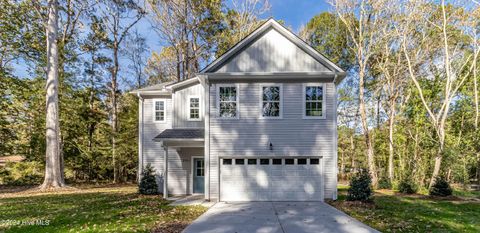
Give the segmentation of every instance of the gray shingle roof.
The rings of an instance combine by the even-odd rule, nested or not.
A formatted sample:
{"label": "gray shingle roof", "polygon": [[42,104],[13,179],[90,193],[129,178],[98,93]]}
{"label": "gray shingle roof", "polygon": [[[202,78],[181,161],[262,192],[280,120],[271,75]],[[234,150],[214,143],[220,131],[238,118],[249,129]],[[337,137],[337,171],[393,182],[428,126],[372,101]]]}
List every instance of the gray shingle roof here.
{"label": "gray shingle roof", "polygon": [[165,130],[155,137],[155,139],[203,139],[204,137],[204,129],[167,129]]}

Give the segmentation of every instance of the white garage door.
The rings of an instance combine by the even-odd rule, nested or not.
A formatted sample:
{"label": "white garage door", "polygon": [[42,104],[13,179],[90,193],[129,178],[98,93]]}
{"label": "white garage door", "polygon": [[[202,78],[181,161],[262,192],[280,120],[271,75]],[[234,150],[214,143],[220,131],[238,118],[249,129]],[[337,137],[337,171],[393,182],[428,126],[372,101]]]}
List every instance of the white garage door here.
{"label": "white garage door", "polygon": [[323,201],[323,189],[322,162],[320,157],[309,157],[307,158],[222,158],[220,162],[220,201]]}

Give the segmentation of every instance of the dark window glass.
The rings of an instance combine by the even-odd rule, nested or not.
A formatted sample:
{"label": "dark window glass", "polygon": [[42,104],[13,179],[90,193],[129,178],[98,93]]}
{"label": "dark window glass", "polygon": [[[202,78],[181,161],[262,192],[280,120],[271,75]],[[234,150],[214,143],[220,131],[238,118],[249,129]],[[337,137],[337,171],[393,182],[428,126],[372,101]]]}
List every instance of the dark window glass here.
{"label": "dark window glass", "polygon": [[285,164],[290,165],[294,164],[294,159],[285,159]]}
{"label": "dark window glass", "polygon": [[277,165],[281,165],[282,163],[282,159],[272,159],[272,164]]}
{"label": "dark window glass", "polygon": [[257,164],[257,160],[255,159],[248,159],[248,163],[249,165],[253,165]]}
{"label": "dark window glass", "polygon": [[260,164],[263,165],[269,165],[270,160],[268,159],[260,159]]}
{"label": "dark window glass", "polygon": [[311,158],[310,160],[310,164],[313,164],[311,165],[316,164],[314,165],[319,164],[319,159],[317,158]]}
{"label": "dark window glass", "polygon": [[244,159],[235,159],[235,164],[239,164],[243,165],[244,163]]}
{"label": "dark window glass", "polygon": [[232,163],[232,159],[223,159],[223,165],[231,165]]}
{"label": "dark window glass", "polygon": [[303,164],[307,164],[307,159],[301,158],[303,159],[298,159],[297,162],[297,164],[302,165]]}

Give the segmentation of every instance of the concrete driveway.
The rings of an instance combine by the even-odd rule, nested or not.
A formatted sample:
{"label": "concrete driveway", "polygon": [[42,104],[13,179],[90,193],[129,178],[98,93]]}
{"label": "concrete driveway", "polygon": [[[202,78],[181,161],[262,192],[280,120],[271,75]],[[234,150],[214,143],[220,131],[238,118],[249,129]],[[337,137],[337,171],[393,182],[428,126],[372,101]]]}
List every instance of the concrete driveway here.
{"label": "concrete driveway", "polygon": [[205,213],[197,219],[182,232],[187,233],[219,233],[223,232],[234,233],[283,233],[332,232],[345,233],[349,232],[360,233],[379,232],[340,211],[322,202],[257,202],[229,203],[221,202],[216,204]]}

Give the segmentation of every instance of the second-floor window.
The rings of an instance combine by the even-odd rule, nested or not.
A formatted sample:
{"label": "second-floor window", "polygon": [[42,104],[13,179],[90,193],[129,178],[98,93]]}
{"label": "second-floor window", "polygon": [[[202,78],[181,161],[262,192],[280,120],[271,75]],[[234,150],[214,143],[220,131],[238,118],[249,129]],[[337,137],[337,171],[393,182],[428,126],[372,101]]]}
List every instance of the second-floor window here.
{"label": "second-floor window", "polygon": [[235,85],[220,85],[217,90],[218,96],[217,95],[218,101],[218,105],[219,117],[222,118],[237,118],[238,116],[238,93],[237,86]]}
{"label": "second-floor window", "polygon": [[324,104],[325,100],[324,95],[324,85],[320,84],[314,85],[316,84],[310,85],[310,84],[304,86],[304,117],[307,118],[325,118],[325,108]]}
{"label": "second-floor window", "polygon": [[157,122],[164,122],[165,120],[165,101],[161,100],[158,100],[154,102],[154,120]]}
{"label": "second-floor window", "polygon": [[272,86],[261,86],[261,92],[262,90],[261,97],[261,116],[264,118],[280,118],[282,113],[282,102],[281,104],[282,87],[279,85],[274,85]]}
{"label": "second-floor window", "polygon": [[199,120],[200,118],[200,98],[198,97],[189,97],[189,119],[192,120]]}

